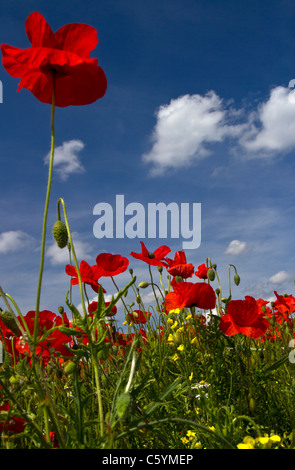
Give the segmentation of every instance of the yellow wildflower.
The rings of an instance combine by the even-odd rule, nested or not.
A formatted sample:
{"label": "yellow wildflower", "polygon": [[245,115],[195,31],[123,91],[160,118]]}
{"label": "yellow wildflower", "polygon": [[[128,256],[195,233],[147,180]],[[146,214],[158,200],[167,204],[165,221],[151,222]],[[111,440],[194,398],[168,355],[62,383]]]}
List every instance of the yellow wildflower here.
{"label": "yellow wildflower", "polygon": [[182,344],[179,346],[178,346],[177,350],[182,351],[184,350],[184,345]]}
{"label": "yellow wildflower", "polygon": [[193,378],[193,373],[192,371],[189,377],[190,382]]}

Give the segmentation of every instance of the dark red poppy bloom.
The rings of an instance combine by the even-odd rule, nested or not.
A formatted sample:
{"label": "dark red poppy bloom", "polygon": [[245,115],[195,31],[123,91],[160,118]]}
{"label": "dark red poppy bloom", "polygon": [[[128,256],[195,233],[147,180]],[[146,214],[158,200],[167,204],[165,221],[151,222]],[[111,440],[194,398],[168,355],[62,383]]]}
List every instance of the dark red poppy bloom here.
{"label": "dark red poppy bloom", "polygon": [[[86,261],[82,260],[80,264],[80,269],[79,267],[82,282],[90,285],[94,291],[98,293],[99,288],[100,284],[99,285],[98,280],[101,276],[101,269],[96,265],[90,266]],[[66,265],[65,270],[68,275],[72,276],[71,283],[73,285],[79,284],[79,281],[77,273],[76,267],[70,265]],[[104,293],[106,292],[102,287]]]}
{"label": "dark red poppy bloom", "polygon": [[194,272],[194,267],[191,263],[187,263],[186,256],[184,250],[183,250],[175,252],[174,260],[171,259],[166,257],[167,267],[167,272],[173,276],[180,276],[184,279],[191,278]]}
{"label": "dark red poppy bloom", "polygon": [[198,269],[195,273],[196,276],[202,279],[207,279],[208,276],[207,275],[208,269],[204,263],[199,266],[198,265]]}
{"label": "dark red poppy bloom", "polygon": [[[10,432],[14,434],[17,434],[23,432],[25,428],[26,423],[24,419],[13,416],[12,417],[8,416],[9,417],[0,420],[0,434],[4,431],[5,433]],[[8,402],[1,406],[0,405],[0,410],[6,411],[10,411],[10,406]]]}
{"label": "dark red poppy bloom", "polygon": [[149,252],[143,242],[139,242],[141,243],[142,252],[141,253],[137,253],[131,252],[130,255],[137,259],[141,260],[145,262],[150,265],[157,266],[164,266],[164,268],[167,264],[165,260],[166,255],[171,252],[171,249],[167,246],[163,245],[158,248],[153,252]]}
{"label": "dark red poppy bloom", "polygon": [[[88,310],[90,314],[93,314],[97,309],[98,302],[96,301],[94,301],[89,305]],[[116,314],[117,313],[117,309],[116,305],[114,305],[111,310],[108,314],[108,316],[112,316]],[[109,306],[110,302],[106,302],[105,305],[107,307]]]}
{"label": "dark red poppy bloom", "polygon": [[53,82],[55,89],[55,106],[64,107],[71,105],[84,105],[92,103],[104,96],[107,86],[107,80],[104,72],[98,64],[98,60],[90,57],[90,53],[98,44],[97,31],[91,26],[84,24],[72,23],[64,26],[54,33],[42,15],[34,11],[27,19],[25,23],[25,29],[32,48],[22,49],[2,44],[1,49],[3,57],[2,61],[5,69],[12,76],[20,79],[18,91],[22,88],[29,89],[40,102],[52,104]]}
{"label": "dark red poppy bloom", "polygon": [[129,261],[126,257],[122,257],[122,256],[118,254],[114,255],[109,253],[102,253],[96,257],[96,262],[98,266],[101,271],[101,277],[110,277],[115,276],[125,271],[129,265]]}
{"label": "dark red poppy bloom", "polygon": [[165,311],[168,312],[172,310],[179,309],[194,307],[207,310],[215,308],[216,302],[216,295],[212,287],[208,283],[204,283],[178,282],[173,287],[174,292],[170,292],[166,295],[165,300],[166,308],[165,306]]}
{"label": "dark red poppy bloom", "polygon": [[245,300],[233,300],[228,303],[227,308],[227,313],[220,318],[219,329],[228,336],[232,336],[239,333],[252,338],[257,338],[263,336],[269,326],[269,320],[265,318],[261,308],[254,298],[246,295]]}
{"label": "dark red poppy bloom", "polygon": [[138,324],[142,324],[146,323],[151,315],[151,313],[149,312],[144,312],[140,310],[135,310],[132,312],[127,314],[126,317],[127,321],[129,321]]}

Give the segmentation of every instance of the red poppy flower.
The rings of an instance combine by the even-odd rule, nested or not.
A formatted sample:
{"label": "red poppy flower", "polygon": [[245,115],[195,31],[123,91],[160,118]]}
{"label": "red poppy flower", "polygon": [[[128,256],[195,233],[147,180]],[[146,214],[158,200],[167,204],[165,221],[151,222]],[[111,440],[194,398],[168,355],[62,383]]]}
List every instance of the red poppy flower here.
{"label": "red poppy flower", "polygon": [[18,91],[22,88],[29,89],[40,102],[52,104],[53,80],[55,83],[55,106],[84,105],[89,104],[104,96],[107,86],[107,80],[104,72],[98,64],[98,60],[90,57],[90,52],[98,45],[97,31],[90,25],[73,23],[64,26],[54,33],[42,15],[37,12],[30,14],[25,23],[26,33],[33,47],[22,49],[2,44],[1,49],[3,56],[2,62],[5,69],[12,76],[20,79]]}
{"label": "red poppy flower", "polygon": [[101,277],[109,277],[117,275],[125,271],[129,265],[129,261],[126,257],[122,257],[120,254],[115,255],[108,253],[102,253],[96,257],[96,261],[98,266],[101,271]]}
{"label": "red poppy flower", "polygon": [[228,303],[227,308],[227,313],[220,318],[219,329],[228,336],[232,336],[239,333],[252,338],[257,338],[263,336],[269,325],[269,321],[265,319],[261,310],[261,309],[254,298],[246,295],[245,300],[233,300]]}
{"label": "red poppy flower", "polygon": [[[5,433],[10,432],[16,434],[23,432],[25,428],[26,423],[24,419],[12,416],[13,417],[8,417],[0,420],[0,434],[4,431]],[[1,406],[0,405],[0,410],[6,411],[10,411],[10,406],[8,402]]]}
{"label": "red poppy flower", "polygon": [[127,314],[126,317],[127,321],[129,321],[138,324],[142,324],[146,323],[151,314],[150,312],[144,312],[140,310],[135,310],[132,312]]}
{"label": "red poppy flower", "polygon": [[[67,335],[58,330],[54,330],[47,336],[45,340],[39,341],[45,332],[56,326],[59,326],[63,324],[63,320],[61,316],[57,315],[52,312],[47,310],[39,311],[38,324],[39,329],[38,334],[39,342],[38,342],[35,353],[37,357],[42,357],[44,363],[47,363],[52,354],[58,353],[66,357],[72,356],[72,353],[67,349],[66,345],[70,343],[71,338]],[[20,354],[30,356],[31,352],[27,343],[20,334],[16,339],[15,344],[15,348]],[[35,325],[35,311],[30,311],[24,316],[24,320],[31,334],[33,334]]]}
{"label": "red poppy flower", "polygon": [[195,273],[196,276],[202,279],[207,279],[207,273],[208,269],[204,263],[202,265],[198,266],[198,270]]}
{"label": "red poppy flower", "polygon": [[141,260],[145,262],[150,265],[157,266],[165,266],[165,268],[167,264],[165,261],[165,256],[172,250],[167,246],[163,245],[158,248],[153,252],[149,252],[143,242],[139,242],[141,243],[142,252],[141,253],[137,253],[131,252],[130,255],[137,259]]}
{"label": "red poppy flower", "polygon": [[208,283],[204,283],[178,282],[173,287],[174,292],[170,292],[166,295],[165,300],[166,306],[165,311],[168,312],[175,309],[181,309],[185,308],[196,307],[207,310],[215,308],[216,302],[216,295],[213,289]]}
{"label": "red poppy flower", "polygon": [[[89,313],[92,314],[96,311],[98,303],[97,301],[92,301],[88,308]],[[108,314],[108,316],[112,316],[116,314],[117,313],[117,309],[116,305],[114,305],[111,310]],[[105,304],[107,308],[110,303],[111,302],[109,302],[106,302]]]}
{"label": "red poppy flower", "polygon": [[274,291],[275,295],[276,295],[277,299],[274,303],[274,307],[281,313],[288,313],[290,314],[295,312],[295,299],[292,295],[286,296],[279,295],[276,291]]}
{"label": "red poppy flower", "polygon": [[[80,264],[80,268],[79,268],[81,276],[82,282],[90,285],[94,291],[98,293],[99,288],[100,284],[97,282],[101,275],[101,269],[96,265],[90,266],[86,261],[82,260]],[[70,265],[66,265],[65,270],[68,275],[73,277],[71,280],[71,284],[74,285],[80,284],[79,283],[76,267]],[[104,293],[106,292],[102,287]]]}
{"label": "red poppy flower", "polygon": [[174,260],[167,258],[166,257],[167,267],[167,271],[173,276],[180,276],[184,279],[186,279],[192,276],[194,272],[194,267],[191,263],[187,263],[185,252],[182,250],[176,252],[174,258]]}

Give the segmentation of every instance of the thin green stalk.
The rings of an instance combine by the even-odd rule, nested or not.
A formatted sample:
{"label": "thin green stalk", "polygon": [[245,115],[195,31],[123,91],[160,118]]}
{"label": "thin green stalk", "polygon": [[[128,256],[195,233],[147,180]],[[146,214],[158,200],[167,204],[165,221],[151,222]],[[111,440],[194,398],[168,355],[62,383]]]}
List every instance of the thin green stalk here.
{"label": "thin green stalk", "polygon": [[69,241],[71,247],[71,251],[74,261],[76,269],[78,279],[79,283],[80,294],[84,316],[85,319],[87,316],[83,291],[83,287],[81,275],[76,255],[73,242],[69,225],[67,215],[65,204],[64,200],[61,198],[59,198],[57,208],[58,206],[58,215],[59,213],[59,206],[60,202],[62,204],[65,221],[65,223],[67,230]]}
{"label": "thin green stalk", "polygon": [[38,322],[40,305],[41,289],[43,275],[45,252],[45,248],[46,232],[48,212],[51,188],[52,177],[54,156],[55,142],[55,130],[54,126],[55,106],[55,79],[53,74],[53,91],[52,96],[51,119],[51,146],[49,166],[48,180],[44,212],[43,219],[42,240],[41,245],[41,254],[39,276],[38,282],[36,304],[35,319],[33,341],[33,347],[35,351],[37,338],[38,330]]}
{"label": "thin green stalk", "polygon": [[95,383],[98,402],[99,417],[100,427],[100,436],[103,437],[104,435],[104,422],[103,409],[102,398],[100,382],[99,376],[98,363],[97,356],[95,353],[95,349],[92,344],[91,347],[91,358],[94,369]]}

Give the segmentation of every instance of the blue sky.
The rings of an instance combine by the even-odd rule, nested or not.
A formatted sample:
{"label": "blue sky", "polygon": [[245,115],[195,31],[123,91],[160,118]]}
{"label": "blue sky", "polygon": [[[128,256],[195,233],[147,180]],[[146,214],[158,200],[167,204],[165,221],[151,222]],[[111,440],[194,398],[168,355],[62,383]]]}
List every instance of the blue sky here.
{"label": "blue sky", "polygon": [[[55,250],[50,230],[56,218],[56,201],[61,196],[65,200],[79,260],[84,259],[92,265],[100,252],[118,253],[128,257],[139,281],[148,279],[148,266],[128,256],[131,251],[140,252],[140,239],[96,239],[93,233],[93,208],[97,203],[106,202],[115,207],[115,195],[124,195],[126,204],[136,202],[147,208],[148,203],[202,203],[202,239],[199,249],[186,251],[187,260],[197,267],[209,257],[217,265],[225,296],[228,292],[228,264],[235,264],[242,281],[232,292],[234,298],[242,298],[246,295],[272,299],[275,292],[293,294],[295,274],[294,261],[294,199],[295,103],[291,99],[289,83],[295,76],[294,1],[260,1],[135,0],[67,1],[1,0],[0,42],[22,48],[31,47],[24,30],[25,19],[32,11],[40,11],[55,31],[65,24],[75,22],[91,24],[98,30],[99,44],[91,56],[97,57],[108,78],[108,89],[104,98],[89,106],[56,109],[56,160],[51,197],[41,308],[55,311],[63,304],[70,280],[63,270],[67,261],[67,250]],[[0,259],[2,288],[13,296],[24,313],[35,308],[43,212],[48,170],[45,160],[50,148],[50,106],[39,103],[27,89],[17,93],[18,81],[10,76],[0,64],[0,78],[3,88],[3,101],[0,105],[1,133]],[[144,238],[150,252],[165,243],[171,247],[171,257],[182,248],[182,239]],[[122,288],[130,278],[128,271],[116,280]],[[103,284],[109,295],[115,291],[107,279]],[[147,304],[151,299],[145,290]],[[77,289],[74,294],[79,302]]]}

